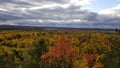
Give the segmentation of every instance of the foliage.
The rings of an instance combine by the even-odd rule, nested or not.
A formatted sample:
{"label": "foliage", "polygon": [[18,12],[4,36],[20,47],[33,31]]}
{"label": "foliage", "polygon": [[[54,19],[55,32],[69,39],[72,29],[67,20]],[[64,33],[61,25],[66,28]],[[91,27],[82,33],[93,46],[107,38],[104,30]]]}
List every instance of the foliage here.
{"label": "foliage", "polygon": [[[47,53],[42,55],[41,57],[42,61],[41,60],[42,64],[41,62],[41,68],[45,68],[43,67],[42,66],[43,66],[44,63],[49,63],[50,65],[50,66],[47,67],[52,68],[73,68],[74,64],[74,60],[75,61],[78,59],[79,55],[79,54],[75,48],[73,46],[70,40],[66,38],[65,37],[64,35],[62,36],[61,37],[53,48]],[[55,66],[51,66],[51,65],[52,64],[56,65]]]}
{"label": "foliage", "polygon": [[120,68],[120,35],[115,33],[114,31],[98,30],[100,31],[92,30],[4,30],[0,31],[0,68]]}

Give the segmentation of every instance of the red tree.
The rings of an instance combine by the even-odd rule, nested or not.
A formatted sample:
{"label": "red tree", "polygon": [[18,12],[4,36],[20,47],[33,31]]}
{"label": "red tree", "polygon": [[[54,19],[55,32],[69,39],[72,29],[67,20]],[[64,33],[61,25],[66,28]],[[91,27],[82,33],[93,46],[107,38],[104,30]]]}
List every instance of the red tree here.
{"label": "red tree", "polygon": [[58,41],[52,49],[47,53],[41,56],[41,59],[45,60],[46,58],[50,64],[50,62],[55,62],[57,63],[58,61],[60,65],[60,67],[64,67],[64,68],[68,67],[71,68],[72,67],[74,62],[79,56],[78,50],[77,52],[76,50],[73,46],[71,42],[71,40],[70,40],[63,35],[62,35]]}

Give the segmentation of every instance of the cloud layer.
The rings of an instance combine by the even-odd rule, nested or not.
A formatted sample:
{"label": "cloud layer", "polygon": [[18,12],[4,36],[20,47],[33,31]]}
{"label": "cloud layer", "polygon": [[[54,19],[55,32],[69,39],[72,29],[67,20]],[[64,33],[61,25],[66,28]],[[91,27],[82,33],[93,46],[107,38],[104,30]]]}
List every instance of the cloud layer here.
{"label": "cloud layer", "polygon": [[88,4],[93,0],[18,0],[20,1],[14,0],[0,0],[0,24],[21,25],[39,26],[59,27],[66,27],[87,28],[110,28],[119,27],[120,25],[120,5],[117,6],[113,8],[104,10],[98,13],[93,12],[87,9],[82,8],[82,5]]}

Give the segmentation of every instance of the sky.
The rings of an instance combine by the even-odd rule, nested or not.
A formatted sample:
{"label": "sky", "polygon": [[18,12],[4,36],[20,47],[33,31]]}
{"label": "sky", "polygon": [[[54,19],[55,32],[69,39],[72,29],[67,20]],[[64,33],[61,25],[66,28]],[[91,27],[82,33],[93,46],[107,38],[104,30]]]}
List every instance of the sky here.
{"label": "sky", "polygon": [[61,27],[78,28],[106,28],[116,28],[120,27],[120,0],[0,0],[0,25],[13,25],[28,26],[32,26],[49,27]]}
{"label": "sky", "polygon": [[120,0],[94,0],[89,4],[83,6],[83,7],[91,10],[95,12],[98,12],[105,9],[109,9],[113,7],[115,7],[120,4]]}

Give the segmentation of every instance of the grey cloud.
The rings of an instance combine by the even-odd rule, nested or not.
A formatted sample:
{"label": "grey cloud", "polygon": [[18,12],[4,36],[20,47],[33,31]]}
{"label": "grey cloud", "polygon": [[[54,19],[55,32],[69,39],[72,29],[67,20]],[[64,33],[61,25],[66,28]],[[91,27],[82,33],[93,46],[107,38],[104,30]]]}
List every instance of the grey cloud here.
{"label": "grey cloud", "polygon": [[[68,0],[0,0],[0,5],[1,3],[0,7],[5,7],[5,5],[8,5],[10,4],[11,7],[25,7],[36,6],[40,6],[45,4],[56,3],[61,3],[59,4],[68,3],[70,1]],[[6,6],[8,7],[10,6]]]}
{"label": "grey cloud", "polygon": [[[52,27],[53,26],[59,27],[60,25],[61,27],[82,27],[83,28],[83,27],[89,27],[89,28],[92,28],[92,27],[94,28],[97,27],[97,28],[103,28],[104,27],[105,28],[117,27],[120,26],[120,17],[119,16],[115,16],[115,15],[105,15],[105,14],[98,14],[99,13],[91,12],[92,11],[86,10],[86,9],[82,9],[81,7],[83,6],[75,6],[75,5],[71,5],[69,7],[66,8],[63,8],[59,6],[56,6],[54,8],[42,8],[42,9],[35,9],[35,10],[26,9],[24,10],[24,9],[22,10],[21,9],[17,9],[17,8],[24,8],[25,7],[26,8],[27,7],[35,6],[36,4],[35,3],[39,3],[40,4],[39,6],[43,4],[45,5],[45,3],[58,3],[62,5],[63,4],[70,2],[68,0],[65,1],[65,0],[25,0],[25,1],[16,1],[16,0],[0,0],[0,8],[6,8],[6,6],[7,6],[7,8],[9,8],[9,6],[7,6],[7,3],[9,5],[9,4],[12,4],[12,6],[13,8],[16,8],[16,10],[8,10],[8,11],[2,11],[2,10],[0,10],[0,23],[2,23],[3,24],[3,21],[6,24],[12,23],[12,24],[17,24],[17,25],[36,25],[36,26],[51,26]],[[119,12],[119,11],[116,11],[116,12]],[[4,7],[5,4],[6,6]],[[41,21],[38,21],[41,20]],[[32,2],[34,2],[32,3]],[[38,4],[37,5],[38,5]]]}

